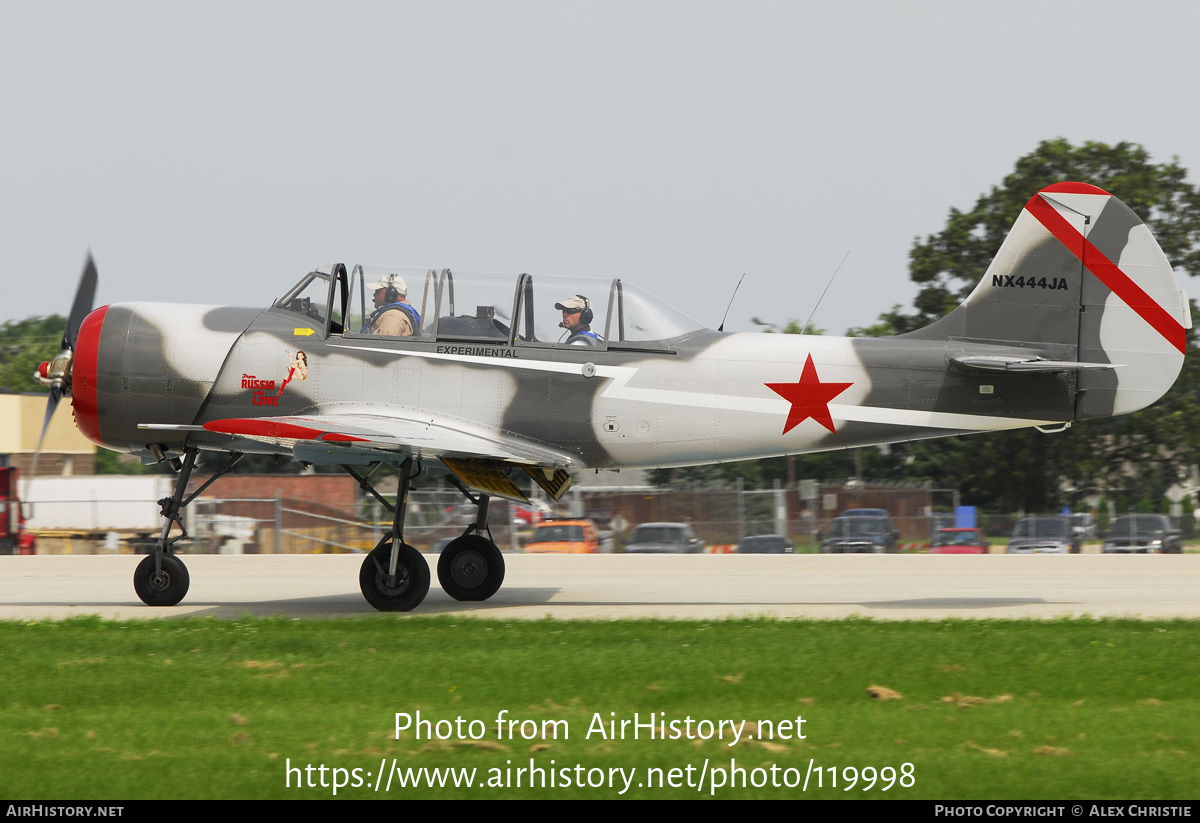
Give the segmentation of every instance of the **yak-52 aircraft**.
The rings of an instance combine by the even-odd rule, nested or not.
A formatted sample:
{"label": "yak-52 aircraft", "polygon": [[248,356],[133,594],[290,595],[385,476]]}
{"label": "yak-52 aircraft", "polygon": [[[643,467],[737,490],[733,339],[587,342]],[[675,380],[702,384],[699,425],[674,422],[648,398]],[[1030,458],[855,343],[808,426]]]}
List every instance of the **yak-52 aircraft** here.
{"label": "yak-52 aircraft", "polygon": [[1107,192],[1083,183],[1058,183],[1030,198],[980,283],[957,310],[918,332],[884,339],[726,333],[709,330],[622,278],[586,280],[537,275],[333,265],[306,274],[266,309],[126,302],[91,310],[97,274],[89,259],[64,335],[62,352],[34,375],[51,390],[46,419],[62,396],[71,396],[77,425],[95,444],[155,461],[169,460],[179,472],[174,494],[161,502],[165,523],[155,549],[135,569],[135,591],[150,606],[176,605],[186,594],[190,576],[173,548],[186,535],[178,512],[209,484],[184,497],[199,450],[229,453],[222,475],[243,453],[290,454],[303,463],[341,466],[382,501],[368,481],[373,466],[396,465],[400,478],[392,532],[364,559],[359,580],[365,599],[378,610],[411,610],[423,601],[431,581],[427,562],[403,540],[406,497],[414,476],[444,475],[477,506],[476,523],[442,550],[437,566],[441,587],[458,600],[486,600],[504,579],[504,559],[487,532],[488,500],[493,495],[525,499],[513,478],[527,475],[556,500],[570,486],[572,470],[669,467],[758,458],[1024,427],[1055,431],[1080,420],[1133,412],[1154,402],[1170,388],[1182,367],[1190,307],[1162,250],[1137,215]]}

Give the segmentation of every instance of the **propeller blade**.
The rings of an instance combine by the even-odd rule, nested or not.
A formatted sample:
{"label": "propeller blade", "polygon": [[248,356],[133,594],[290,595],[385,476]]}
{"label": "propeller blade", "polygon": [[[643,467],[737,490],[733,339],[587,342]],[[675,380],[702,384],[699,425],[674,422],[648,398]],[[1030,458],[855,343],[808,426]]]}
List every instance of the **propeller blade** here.
{"label": "propeller blade", "polygon": [[62,397],[61,388],[51,386],[43,424],[37,445],[32,460],[28,476],[25,483],[24,499],[29,500],[30,494],[45,436],[57,406]]}
{"label": "propeller blade", "polygon": [[79,329],[83,321],[92,310],[98,276],[90,251],[79,282],[62,341],[62,348],[73,350]]}

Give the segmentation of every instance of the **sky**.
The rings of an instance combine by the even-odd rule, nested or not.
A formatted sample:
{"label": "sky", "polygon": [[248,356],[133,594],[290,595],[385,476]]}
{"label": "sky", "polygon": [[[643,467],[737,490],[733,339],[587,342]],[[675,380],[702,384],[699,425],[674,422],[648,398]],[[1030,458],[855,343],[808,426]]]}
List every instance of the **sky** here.
{"label": "sky", "polygon": [[1200,170],[1200,2],[873,3],[687,2],[34,3],[5,0],[0,8],[0,245],[7,269],[1,320],[67,312],[85,256],[92,251],[100,274],[97,304],[143,300],[265,306],[313,267],[344,262],[623,279],[638,284],[710,327],[717,327],[740,275],[746,274],[725,329],[754,331],[753,317],[780,325],[809,317],[842,258],[846,258],[812,322],[836,335],[916,296],[906,268],[914,239],[941,230],[950,208],[968,209],[1044,139],[1141,143],[1155,160]]}

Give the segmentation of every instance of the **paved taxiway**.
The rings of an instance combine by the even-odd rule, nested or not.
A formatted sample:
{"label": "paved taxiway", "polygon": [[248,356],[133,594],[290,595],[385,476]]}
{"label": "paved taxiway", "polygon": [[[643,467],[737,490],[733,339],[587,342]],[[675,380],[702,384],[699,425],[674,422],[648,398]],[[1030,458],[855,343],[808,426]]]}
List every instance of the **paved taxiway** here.
{"label": "paved taxiway", "polygon": [[[979,618],[1045,618],[1080,615],[1153,618],[1200,618],[1200,555],[1105,556],[1101,555],[1048,556],[822,555],[555,556],[506,554],[507,576],[502,591],[485,603],[457,603],[442,592],[436,581],[436,556],[427,556],[435,577],[428,598],[412,615],[456,613],[488,618],[573,618],[606,619],[633,617],[704,618],[763,616],[786,618],[838,618],[855,615],[884,619]],[[132,590],[132,575],[140,556],[62,556],[0,557],[0,619],[41,619],[93,614],[114,620],[194,615],[282,615],[299,619],[374,615],[357,588],[362,555],[183,556],[191,575],[191,590],[181,606],[152,609],[141,604]]]}

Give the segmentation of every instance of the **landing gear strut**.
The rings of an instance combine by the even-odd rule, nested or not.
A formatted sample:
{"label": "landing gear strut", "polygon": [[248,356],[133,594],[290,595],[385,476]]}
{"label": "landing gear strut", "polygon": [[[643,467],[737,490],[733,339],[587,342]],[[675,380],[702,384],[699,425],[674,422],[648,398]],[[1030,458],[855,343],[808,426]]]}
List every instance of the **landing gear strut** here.
{"label": "landing gear strut", "polygon": [[[394,508],[383,501],[394,514],[392,531],[366,557],[360,570],[360,588],[367,602],[378,611],[411,611],[424,600],[430,585],[430,571],[424,558],[415,548],[403,542],[403,530],[412,473],[412,458],[407,458],[401,465],[396,504]],[[346,466],[346,471],[359,480],[361,486],[382,501],[381,497],[367,484],[366,478],[361,478]]]}
{"label": "landing gear strut", "polygon": [[[184,496],[198,455],[198,448],[185,448],[184,458],[178,467],[179,472],[174,491],[170,497],[159,500],[160,512],[166,521],[152,552],[139,563],[134,574],[134,588],[139,598],[146,604],[152,606],[173,606],[182,601],[190,586],[190,577],[185,565],[173,552],[174,545],[188,536],[180,515],[180,511],[217,479],[232,469],[242,456],[241,452],[232,452],[226,465],[211,477],[185,500]],[[180,535],[168,540],[172,523],[179,525]]]}

